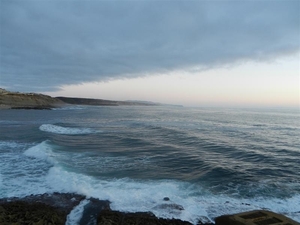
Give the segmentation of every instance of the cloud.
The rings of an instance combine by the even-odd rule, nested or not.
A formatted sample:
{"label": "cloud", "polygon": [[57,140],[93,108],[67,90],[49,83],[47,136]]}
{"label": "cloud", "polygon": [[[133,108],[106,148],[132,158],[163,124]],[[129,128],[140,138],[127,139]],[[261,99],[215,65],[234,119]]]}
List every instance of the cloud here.
{"label": "cloud", "polygon": [[300,23],[299,1],[68,1],[2,0],[0,7],[0,64],[0,86],[27,91],[50,91],[58,88],[63,85],[85,82],[143,76],[159,72],[168,72],[178,70],[208,69],[247,60],[267,60],[289,54],[299,53]]}

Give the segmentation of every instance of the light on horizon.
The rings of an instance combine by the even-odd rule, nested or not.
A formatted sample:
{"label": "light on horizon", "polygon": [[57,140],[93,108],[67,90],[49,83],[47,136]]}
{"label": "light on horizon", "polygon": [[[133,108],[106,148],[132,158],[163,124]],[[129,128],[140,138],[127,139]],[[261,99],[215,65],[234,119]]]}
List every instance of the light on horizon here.
{"label": "light on horizon", "polygon": [[138,100],[158,102],[170,104],[178,104],[186,106],[257,106],[261,107],[268,106],[299,107],[300,103],[299,88],[299,70],[298,61],[297,57],[292,59],[278,60],[275,62],[265,63],[251,62],[229,67],[196,72],[177,71],[167,74],[157,74],[145,77],[113,80],[106,82],[94,82],[75,85],[62,86],[60,91],[45,93],[54,96],[66,96],[109,99],[112,100]]}

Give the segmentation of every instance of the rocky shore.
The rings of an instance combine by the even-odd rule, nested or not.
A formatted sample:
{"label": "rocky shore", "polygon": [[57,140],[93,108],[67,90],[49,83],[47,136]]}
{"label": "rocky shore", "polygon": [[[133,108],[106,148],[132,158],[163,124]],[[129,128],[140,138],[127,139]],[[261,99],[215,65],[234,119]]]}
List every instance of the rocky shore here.
{"label": "rocky shore", "polygon": [[[71,193],[47,193],[38,195],[32,195],[22,198],[8,198],[0,199],[0,224],[3,225],[77,225],[192,225],[190,222],[177,219],[169,219],[157,218],[152,212],[138,212],[134,213],[126,212],[122,212],[111,210],[109,201],[105,200],[101,200],[94,198],[88,198],[82,195]],[[232,215],[225,215],[217,217],[213,223],[206,218],[200,218],[196,225],[284,225],[300,225],[299,223],[279,214],[270,211],[262,210],[255,210],[248,212],[244,212]],[[182,206],[168,203],[169,200],[163,199],[167,202],[160,207],[170,207],[176,210],[184,210]]]}
{"label": "rocky shore", "polygon": [[[114,211],[110,209],[110,202],[105,200],[101,200],[93,198],[87,198],[82,195],[67,193],[55,193],[49,194],[45,193],[40,195],[32,195],[22,198],[10,198],[0,199],[0,224],[3,225],[50,225],[62,225],[66,224],[71,225],[75,223],[70,216],[70,212],[78,207],[82,201],[87,200],[88,202],[84,206],[81,218],[79,218],[79,225],[193,225],[187,221],[183,221],[176,219],[167,219],[157,218],[152,212],[144,212],[130,213]],[[199,224],[207,224],[200,221]]]}

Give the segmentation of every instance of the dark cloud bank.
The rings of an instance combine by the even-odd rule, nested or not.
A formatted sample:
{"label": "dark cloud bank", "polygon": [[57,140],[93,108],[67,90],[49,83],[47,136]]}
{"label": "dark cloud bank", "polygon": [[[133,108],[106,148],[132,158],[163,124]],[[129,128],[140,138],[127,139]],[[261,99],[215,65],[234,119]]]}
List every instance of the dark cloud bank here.
{"label": "dark cloud bank", "polygon": [[114,1],[28,1],[0,0],[0,29],[1,35],[0,44],[0,86],[23,91],[46,91],[53,90],[61,85],[126,77],[136,77],[158,72],[168,72],[174,70],[188,70],[193,68],[208,69],[245,60],[267,60],[289,54],[299,53],[299,13],[300,4],[299,0],[291,1]]}

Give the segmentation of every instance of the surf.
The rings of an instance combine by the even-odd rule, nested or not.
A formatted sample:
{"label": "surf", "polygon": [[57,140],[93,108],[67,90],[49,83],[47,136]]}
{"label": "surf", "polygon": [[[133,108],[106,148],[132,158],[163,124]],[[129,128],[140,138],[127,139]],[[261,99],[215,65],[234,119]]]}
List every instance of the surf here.
{"label": "surf", "polygon": [[75,135],[90,134],[100,132],[102,131],[97,131],[93,129],[89,128],[80,128],[66,127],[50,124],[44,124],[39,127],[39,129],[42,131],[50,133],[66,135]]}

